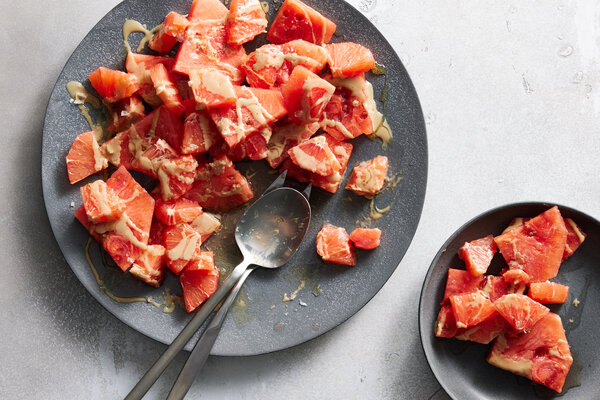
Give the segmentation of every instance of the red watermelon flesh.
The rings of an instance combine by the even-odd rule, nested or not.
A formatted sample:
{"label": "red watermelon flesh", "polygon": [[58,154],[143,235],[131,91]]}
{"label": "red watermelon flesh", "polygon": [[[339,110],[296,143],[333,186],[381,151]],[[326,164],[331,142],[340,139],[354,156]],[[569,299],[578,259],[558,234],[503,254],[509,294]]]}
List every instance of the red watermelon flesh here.
{"label": "red watermelon flesh", "polygon": [[567,230],[564,222],[557,207],[555,206],[521,225],[499,236],[494,239],[501,253],[511,269],[523,269],[529,276],[532,282],[546,281],[556,276],[564,253],[567,235]]}
{"label": "red watermelon flesh", "polygon": [[473,277],[468,271],[450,268],[448,270],[448,275],[443,300],[442,302],[446,302],[450,296],[472,293],[478,290],[482,287],[484,280],[484,276]]}
{"label": "red watermelon flesh", "polygon": [[459,340],[470,341],[483,344],[488,344],[494,339],[508,328],[508,324],[500,314],[496,312],[483,321],[473,326],[466,328],[457,329],[454,338]]}
{"label": "red watermelon flesh", "polygon": [[495,366],[525,377],[552,389],[560,393],[573,361],[563,327],[559,316],[550,312],[535,324],[528,333],[521,333],[513,331],[506,331],[497,338],[493,345],[487,358],[488,362]]}

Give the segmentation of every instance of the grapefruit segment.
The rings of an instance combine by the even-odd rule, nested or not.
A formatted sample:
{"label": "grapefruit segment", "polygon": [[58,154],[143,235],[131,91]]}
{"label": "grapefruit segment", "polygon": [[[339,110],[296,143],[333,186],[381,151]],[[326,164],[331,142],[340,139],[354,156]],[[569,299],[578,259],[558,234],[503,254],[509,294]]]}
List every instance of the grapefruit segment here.
{"label": "grapefruit segment", "polygon": [[170,12],[163,21],[159,29],[148,43],[149,48],[161,54],[168,54],[170,51],[177,42],[183,40],[185,32],[189,24],[189,20],[185,17],[175,12]]}
{"label": "grapefruit segment", "polygon": [[301,65],[294,68],[287,82],[281,87],[281,91],[290,120],[298,124],[302,124],[320,121],[323,112],[335,91],[335,86],[320,77]]}
{"label": "grapefruit segment", "polygon": [[195,255],[193,259],[189,262],[185,268],[185,271],[198,270],[206,270],[211,271],[215,268],[214,261],[214,257],[213,252],[207,251],[202,251],[198,250]]}
{"label": "grapefruit segment", "polygon": [[211,234],[219,230],[221,226],[220,222],[214,215],[207,212],[203,212],[203,213],[190,222],[190,226],[199,234],[200,234],[202,242],[205,242]]}
{"label": "grapefruit segment", "polygon": [[470,242],[466,242],[458,251],[459,258],[465,262],[466,269],[474,276],[483,275],[487,270],[497,249],[493,235],[489,235],[485,237]]}
{"label": "grapefruit segment", "polygon": [[328,176],[341,169],[341,165],[330,148],[325,137],[321,135],[306,141],[290,149],[288,153],[292,162],[301,168],[314,173],[324,176]]}
{"label": "grapefruit segment", "polygon": [[94,224],[112,221],[116,220],[122,216],[125,209],[125,204],[109,186],[103,180],[97,180],[80,188],[83,204],[88,220]]}
{"label": "grapefruit segment", "polygon": [[182,103],[182,97],[180,94],[179,89],[174,77],[172,75],[167,69],[164,64],[158,63],[150,69],[150,76],[157,95],[165,105],[174,115],[178,116],[182,114],[185,109]]}
{"label": "grapefruit segment", "polygon": [[443,304],[438,314],[434,330],[436,337],[442,337],[449,338],[454,337],[458,329],[456,326],[456,321],[450,304]]}
{"label": "grapefruit segment", "polygon": [[102,97],[105,102],[112,103],[130,96],[140,89],[140,87],[135,76],[121,71],[109,69],[104,67],[100,67],[89,75],[89,79],[91,84],[99,95]]}
{"label": "grapefruit segment", "polygon": [[277,124],[273,127],[273,131],[268,143],[267,144],[267,161],[272,168],[277,168],[289,155],[288,150],[308,140],[319,128],[319,123],[313,123],[302,125],[298,125],[292,122],[287,121],[282,124]]}
{"label": "grapefruit segment", "polygon": [[208,152],[215,143],[220,139],[220,135],[213,122],[207,114],[202,112],[193,112],[188,115],[185,120],[182,141],[181,153],[194,155]]}
{"label": "grapefruit segment", "polygon": [[316,244],[317,252],[324,261],[351,266],[356,264],[354,249],[350,240],[349,236],[344,228],[333,226],[325,223],[317,236]]}
{"label": "grapefruit segment", "polygon": [[325,45],[330,57],[328,61],[333,77],[336,78],[353,77],[368,71],[375,66],[375,61],[371,51],[367,48],[359,44],[350,42],[345,42],[341,43],[336,43]]}
{"label": "grapefruit segment", "polygon": [[323,189],[331,193],[336,193],[340,186],[353,148],[352,144],[342,141],[338,141],[329,135],[323,134],[330,148],[335,155],[341,167],[339,171],[327,176],[323,176],[306,170],[293,163],[290,159],[286,159],[279,170],[288,170],[288,176],[302,182],[309,183],[316,187]]}
{"label": "grapefruit segment", "polygon": [[187,312],[191,312],[204,302],[207,299],[218,289],[219,270],[215,268],[211,270],[203,269],[198,269],[186,270],[182,272],[179,278],[182,287],[185,306]]}
{"label": "grapefruit segment", "polygon": [[539,303],[524,295],[518,294],[507,294],[493,302],[493,306],[515,330],[528,332],[542,317],[549,313],[549,309]]}
{"label": "grapefruit segment", "polygon": [[230,8],[229,12],[227,30],[228,28],[227,42],[232,45],[240,45],[250,41],[260,34],[266,32],[266,28],[268,23],[265,13],[259,1],[260,0],[231,0]]}
{"label": "grapefruit segment", "polygon": [[351,191],[358,195],[364,196],[368,198],[372,197],[381,191],[384,185],[388,168],[388,158],[384,156],[377,156],[370,160],[364,161],[354,168],[346,185],[346,189]]}
{"label": "grapefruit segment", "polygon": [[168,268],[174,273],[178,275],[195,256],[202,242],[200,235],[188,224],[182,223],[176,225],[170,226],[166,228],[163,234],[164,246],[166,250],[165,255],[165,260]]}
{"label": "grapefruit segment", "polygon": [[169,201],[165,201],[160,199],[155,201],[155,217],[159,219],[163,223],[167,225],[175,225],[181,223],[190,223],[203,213],[202,209],[198,203],[184,198],[181,198]]}
{"label": "grapefruit segment", "polygon": [[186,193],[193,186],[196,170],[198,164],[195,158],[190,155],[186,155],[164,160],[161,164],[157,174],[158,176],[162,198],[165,201],[177,199]]}
{"label": "grapefruit segment", "polygon": [[502,277],[507,284],[507,293],[523,294],[529,285],[530,281],[530,278],[528,274],[522,270],[518,269],[510,270],[503,272]]}
{"label": "grapefruit segment", "polygon": [[564,220],[567,231],[567,236],[565,248],[563,256],[563,260],[564,260],[573,254],[577,248],[581,245],[587,236],[571,218],[565,218]]}
{"label": "grapefruit segment", "polygon": [[499,313],[495,312],[490,317],[479,323],[470,327],[458,329],[453,337],[459,340],[470,341],[483,344],[488,344],[499,335],[508,328],[508,324]]}
{"label": "grapefruit segment", "polygon": [[285,108],[282,95],[279,91],[238,86],[234,87],[237,99],[235,104],[228,105],[210,110],[210,115],[221,135],[230,148],[232,148],[243,140],[251,133],[261,130],[270,125],[278,119],[284,116],[288,112]]}
{"label": "grapefruit segment", "polygon": [[161,286],[164,279],[166,270],[163,258],[166,249],[161,245],[149,245],[142,253],[133,264],[129,270],[130,274],[149,285],[157,288]]}
{"label": "grapefruit segment", "polygon": [[135,76],[140,87],[137,93],[143,98],[145,102],[154,107],[161,106],[162,102],[156,93],[150,75],[150,71],[152,67],[159,63],[164,64],[167,69],[171,70],[174,64],[174,59],[170,57],[147,55],[130,52],[127,56],[126,61],[126,69],[128,73]]}
{"label": "grapefruit segment", "polygon": [[550,312],[541,319],[534,325],[529,333],[521,333],[513,331],[506,331],[497,338],[488,354],[487,361],[495,366],[525,377],[552,389],[560,393],[573,361],[561,321],[559,316]]}
{"label": "grapefruit segment", "polygon": [[476,325],[490,317],[495,313],[494,307],[489,299],[483,295],[480,291],[470,293],[450,296],[449,299],[456,322],[457,328],[465,328]]}
{"label": "grapefruit segment", "polygon": [[484,276],[472,276],[468,271],[451,268],[449,268],[447,278],[443,300],[444,304],[451,296],[472,293],[480,289],[484,281]]}
{"label": "grapefruit segment", "polygon": [[108,105],[107,106],[109,110],[109,124],[108,128],[109,132],[120,132],[128,128],[133,124],[142,119],[145,115],[145,109],[141,99],[137,94],[131,96]]}
{"label": "grapefruit segment", "polygon": [[[230,79],[233,84],[240,85],[244,79],[243,71],[239,68],[247,56],[243,46],[227,45],[226,40],[227,33],[226,24],[226,17],[216,19],[198,19],[190,18],[191,22],[186,31],[185,38],[181,44],[175,59],[173,70],[178,73],[188,76],[191,70],[198,69],[210,68],[220,70]],[[221,3],[217,0],[210,0],[216,3]]]}
{"label": "grapefruit segment", "polygon": [[103,155],[92,131],[78,135],[72,145],[66,157],[66,161],[68,177],[71,184],[78,182],[87,177],[108,167],[108,159]]}
{"label": "grapefruit segment", "polygon": [[381,230],[377,228],[370,229],[362,228],[357,228],[352,231],[350,235],[350,239],[353,243],[355,247],[362,249],[374,249],[378,247],[380,243]]}
{"label": "grapefruit segment", "polygon": [[223,3],[219,0],[194,0],[191,5],[188,15],[188,19],[191,21],[204,20],[220,20],[225,19],[228,13],[228,10]]}
{"label": "grapefruit segment", "polygon": [[338,140],[351,139],[363,134],[371,134],[380,122],[377,118],[381,118],[377,112],[373,96],[372,86],[365,80],[364,73],[351,78],[335,79],[329,76],[323,76],[326,80],[334,85],[337,88],[324,110],[320,123],[323,129]]}
{"label": "grapefruit segment", "polygon": [[530,285],[528,296],[539,303],[546,304],[557,304],[564,303],[568,300],[569,287],[558,283],[546,281],[548,282],[537,282]]}
{"label": "grapefruit segment", "polygon": [[206,69],[194,69],[189,72],[190,83],[196,102],[208,108],[218,107],[223,105],[235,103],[237,99],[232,83],[224,73],[216,69],[204,68]]}
{"label": "grapefruit segment", "polygon": [[195,201],[205,209],[223,212],[236,207],[248,201],[254,196],[247,180],[240,172],[236,170],[230,159],[226,155],[222,154],[217,156],[210,162],[206,161],[201,163],[196,172],[195,179],[190,189],[183,197]]}
{"label": "grapefruit segment", "polygon": [[557,207],[555,206],[521,225],[495,238],[499,250],[508,264],[510,269],[522,269],[528,274],[532,282],[539,282],[548,280],[556,276],[564,253],[567,235],[567,230],[564,222]]}
{"label": "grapefruit segment", "polygon": [[503,277],[491,275],[483,275],[482,277],[484,278],[481,289],[482,293],[493,302],[504,295],[509,293],[509,285]]}

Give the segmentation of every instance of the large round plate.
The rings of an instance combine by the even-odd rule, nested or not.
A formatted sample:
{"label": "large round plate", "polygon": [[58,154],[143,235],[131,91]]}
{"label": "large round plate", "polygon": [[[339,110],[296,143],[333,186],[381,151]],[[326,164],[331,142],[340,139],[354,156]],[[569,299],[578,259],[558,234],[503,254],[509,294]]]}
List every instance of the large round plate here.
{"label": "large round plate", "polygon": [[[553,391],[526,379],[492,366],[484,360],[491,346],[434,337],[434,326],[445,286],[448,267],[459,268],[465,264],[457,257],[457,250],[466,242],[491,234],[499,235],[514,217],[533,217],[554,205],[536,202],[511,204],[491,210],[469,221],[452,235],[436,255],[426,276],[420,297],[419,323],[422,345],[431,369],[444,390],[454,399],[466,400],[473,399],[529,399],[537,397],[545,398],[559,396]],[[597,332],[600,327],[600,319],[595,307],[600,297],[600,270],[597,265],[600,258],[600,221],[569,207],[558,205],[563,217],[573,219],[587,235],[586,241],[562,265],[554,281],[570,286],[569,300],[564,305],[550,305],[551,310],[561,317],[574,360],[563,389],[562,399],[600,399],[600,387],[597,382],[600,371],[600,343]],[[488,271],[497,273],[505,264],[500,254],[496,254]],[[581,302],[577,308],[571,303],[577,297]]]}
{"label": "large round plate", "polygon": [[[244,305],[238,304],[226,321],[212,353],[216,355],[254,355],[286,348],[309,340],[337,326],[362,308],[379,290],[398,266],[414,235],[421,213],[427,178],[427,147],[424,121],[416,92],[404,67],[390,45],[371,23],[355,9],[343,1],[306,1],[338,24],[335,41],[350,40],[369,46],[377,61],[387,67],[388,100],[384,111],[395,137],[388,149],[382,149],[381,142],[363,137],[353,141],[355,148],[348,167],[379,154],[389,155],[391,172],[401,174],[403,179],[395,188],[376,198],[376,206],[384,207],[391,203],[391,210],[380,219],[370,224],[383,230],[382,246],[377,250],[358,254],[358,267],[350,268],[323,264],[316,254],[314,245],[317,232],[326,220],[351,230],[369,214],[369,201],[352,195],[341,188],[335,196],[316,189],[312,193],[313,220],[304,243],[287,265],[278,270],[257,270],[249,279],[241,296]],[[121,3],[106,15],[81,42],[61,72],[48,104],[43,137],[42,176],[44,197],[49,218],[57,241],[69,265],[85,287],[104,307],[129,326],[163,343],[170,343],[191,317],[178,307],[169,315],[147,303],[117,303],[100,290],[86,261],[84,249],[89,236],[71,214],[81,203],[78,185],[70,185],[67,180],[65,156],[76,135],[89,129],[79,111],[70,101],[64,85],[71,80],[80,81],[90,89],[87,75],[100,66],[123,70],[126,54],[122,43],[121,28],[126,19],[133,18],[149,26],[158,25],[170,10],[186,14],[191,2],[187,0],[132,0]],[[114,268],[104,266],[98,245],[91,246],[91,256],[107,286],[117,296],[159,296],[168,287],[172,293],[182,293],[177,280],[170,273],[162,289],[153,289]],[[216,261],[224,276],[241,258],[233,240],[232,229],[243,209],[223,216],[224,229],[207,241],[207,247],[215,252]],[[264,162],[239,163],[239,168],[249,176],[255,193],[260,194],[275,177]],[[382,93],[386,77],[369,74],[377,97]],[[303,281],[304,285],[293,302],[282,302],[283,294],[290,294],[300,286]],[[279,2],[270,4],[270,18],[274,14]],[[133,34],[133,43],[140,39]],[[82,184],[98,178],[91,177]]]}

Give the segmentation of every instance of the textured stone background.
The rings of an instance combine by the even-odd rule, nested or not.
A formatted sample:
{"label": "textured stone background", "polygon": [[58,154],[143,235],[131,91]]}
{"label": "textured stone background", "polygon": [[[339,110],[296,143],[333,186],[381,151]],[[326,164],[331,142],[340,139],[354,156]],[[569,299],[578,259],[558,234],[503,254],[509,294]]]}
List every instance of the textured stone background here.
{"label": "textured stone background", "polygon": [[[247,358],[211,358],[203,374],[193,387],[190,398],[213,399],[284,399],[307,398],[446,399],[430,372],[420,347],[417,325],[418,296],[429,263],[444,240],[466,220],[489,208],[514,201],[541,200],[566,204],[600,218],[599,130],[600,122],[600,4],[594,1],[462,1],[354,0],[350,2],[369,17],[393,45],[407,68],[419,93],[427,123],[430,155],[429,184],[421,223],[410,249],[395,274],[376,297],[354,317],[340,327],[307,344],[273,354]],[[118,1],[50,0],[44,2],[0,0],[0,53],[0,151],[3,167],[0,176],[1,231],[0,250],[0,399],[112,399],[123,397],[165,347],[125,326],[96,303],[67,267],[52,235],[43,206],[40,181],[40,146],[43,117],[48,96],[65,61],[85,34]],[[146,398],[164,398],[184,359],[181,355]]]}

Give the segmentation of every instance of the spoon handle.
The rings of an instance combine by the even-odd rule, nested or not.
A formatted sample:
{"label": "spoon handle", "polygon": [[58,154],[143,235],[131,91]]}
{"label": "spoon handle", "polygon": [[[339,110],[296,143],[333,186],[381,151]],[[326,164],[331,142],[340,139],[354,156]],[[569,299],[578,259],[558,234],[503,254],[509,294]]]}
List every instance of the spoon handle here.
{"label": "spoon handle", "polygon": [[169,394],[166,400],[182,400],[185,396],[195,379],[207,360],[210,352],[217,338],[229,309],[235,300],[246,279],[255,268],[248,268],[240,278],[228,296],[221,305],[218,311],[196,344],[180,373]]}
{"label": "spoon handle", "polygon": [[186,326],[134,387],[125,398],[125,400],[140,400],[152,386],[175,357],[183,348],[205,321],[210,314],[215,308],[230,291],[247,269],[250,264],[245,260],[236,267],[213,295],[204,304]]}

